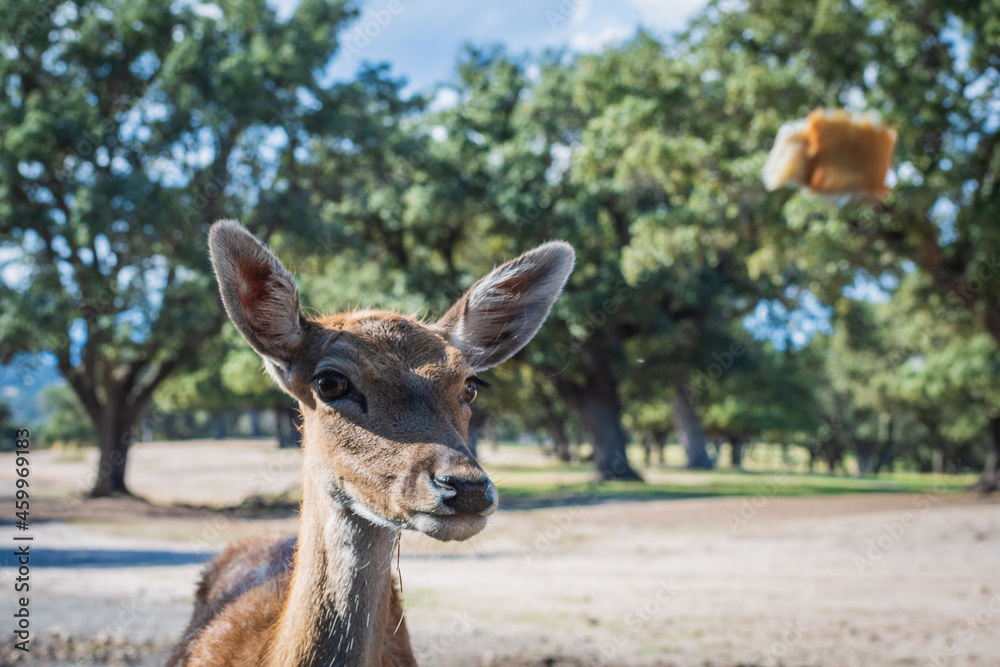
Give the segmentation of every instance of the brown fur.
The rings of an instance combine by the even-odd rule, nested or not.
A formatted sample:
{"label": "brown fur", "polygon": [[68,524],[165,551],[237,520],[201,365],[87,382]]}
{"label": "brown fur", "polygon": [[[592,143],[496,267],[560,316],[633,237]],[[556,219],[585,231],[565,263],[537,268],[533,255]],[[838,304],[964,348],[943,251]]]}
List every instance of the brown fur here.
{"label": "brown fur", "polygon": [[[287,599],[295,547],[295,538],[288,536],[258,536],[233,544],[210,562],[203,572],[195,595],[195,611],[179,645],[167,665],[259,665],[266,654],[280,613]],[[402,602],[395,576],[388,574],[391,581],[387,611],[381,621],[382,651],[381,659],[375,664],[401,667],[415,665],[403,613]]]}
{"label": "brown fur", "polygon": [[[499,267],[474,285],[439,322],[431,325],[388,311],[361,311],[308,320],[302,315],[295,281],[270,251],[236,222],[214,224],[210,237],[212,257],[225,309],[241,334],[262,357],[268,371],[285,391],[298,400],[303,416],[303,495],[298,538],[254,538],[232,546],[208,564],[198,588],[194,613],[170,665],[311,665],[406,666],[415,664],[402,614],[402,602],[391,572],[392,548],[401,529],[414,529],[441,540],[464,540],[481,531],[497,504],[496,491],[467,447],[470,410],[464,389],[472,374],[500,363],[523,347],[544,321],[572,266],[573,252],[566,244],[549,243]],[[324,397],[318,379],[333,373],[346,376],[353,390],[346,396]]]}

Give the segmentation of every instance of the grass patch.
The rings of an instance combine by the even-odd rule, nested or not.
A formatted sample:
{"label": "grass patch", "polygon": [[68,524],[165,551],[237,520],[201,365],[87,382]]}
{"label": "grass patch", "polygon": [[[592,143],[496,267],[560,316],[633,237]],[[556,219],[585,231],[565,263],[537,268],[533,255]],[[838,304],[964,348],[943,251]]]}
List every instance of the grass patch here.
{"label": "grass patch", "polygon": [[842,475],[814,474],[779,469],[766,470],[758,467],[744,471],[725,470],[691,471],[672,466],[640,468],[646,483],[618,482],[593,483],[593,466],[589,464],[563,464],[525,455],[524,447],[503,447],[493,456],[484,457],[484,467],[494,480],[500,492],[501,506],[509,508],[537,507],[570,504],[592,504],[614,500],[654,500],[765,495],[770,496],[814,496],[867,493],[913,493],[930,492],[956,493],[963,491],[976,481],[977,475],[934,475],[909,472],[885,473],[875,477],[856,478]]}

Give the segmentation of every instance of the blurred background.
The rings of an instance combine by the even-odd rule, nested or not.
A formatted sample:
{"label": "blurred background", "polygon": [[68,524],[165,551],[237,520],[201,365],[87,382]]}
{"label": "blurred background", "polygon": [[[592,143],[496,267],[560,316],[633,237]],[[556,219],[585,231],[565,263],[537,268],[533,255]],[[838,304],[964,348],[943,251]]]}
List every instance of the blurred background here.
{"label": "blurred background", "polygon": [[[15,428],[30,428],[38,576],[32,660],[40,664],[162,664],[188,617],[197,570],[212,553],[243,535],[295,528],[299,457],[296,407],[272,383],[222,312],[207,255],[207,226],[218,218],[237,218],[271,246],[296,275],[309,313],[379,306],[433,319],[492,266],[548,239],[564,239],[577,250],[577,267],[545,326],[527,350],[486,377],[494,386],[475,403],[471,443],[500,489],[502,511],[483,537],[456,547],[408,535],[402,551],[408,622],[423,664],[995,665],[1000,658],[1000,510],[997,499],[1000,428],[1000,2],[720,0],[447,3],[441,0],[0,1],[0,429],[9,452]],[[779,126],[821,106],[874,111],[899,132],[890,195],[880,202],[763,189],[760,172]],[[14,482],[13,454],[7,453],[0,478]],[[13,570],[2,568],[6,605]],[[24,659],[5,645],[2,660]]]}

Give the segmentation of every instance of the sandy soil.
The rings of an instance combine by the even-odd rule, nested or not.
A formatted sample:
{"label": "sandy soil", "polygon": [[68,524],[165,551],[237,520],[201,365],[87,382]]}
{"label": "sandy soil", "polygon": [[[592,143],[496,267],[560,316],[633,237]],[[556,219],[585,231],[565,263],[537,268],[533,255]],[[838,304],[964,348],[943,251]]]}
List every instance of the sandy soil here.
{"label": "sandy soil", "polygon": [[[408,623],[422,665],[713,665],[721,667],[784,665],[1000,665],[1000,502],[994,499],[930,493],[798,498],[757,497],[637,502],[499,512],[483,535],[463,544],[443,544],[409,533],[403,541],[401,566]],[[34,535],[31,581],[32,664],[161,664],[190,614],[194,584],[201,563],[225,543],[252,533],[295,530],[296,518],[289,506],[213,511],[205,508],[161,506],[167,502],[235,504],[245,497],[293,490],[297,482],[298,452],[281,453],[266,442],[146,444],[135,447],[130,485],[157,505],[131,501],[74,501],[65,495],[86,483],[94,463],[38,451],[32,462]],[[0,567],[1,617],[12,619],[14,569]],[[0,454],[3,506],[9,509],[13,462]],[[8,639],[0,651],[0,665],[16,660]],[[8,541],[14,532],[12,510],[0,522]]]}

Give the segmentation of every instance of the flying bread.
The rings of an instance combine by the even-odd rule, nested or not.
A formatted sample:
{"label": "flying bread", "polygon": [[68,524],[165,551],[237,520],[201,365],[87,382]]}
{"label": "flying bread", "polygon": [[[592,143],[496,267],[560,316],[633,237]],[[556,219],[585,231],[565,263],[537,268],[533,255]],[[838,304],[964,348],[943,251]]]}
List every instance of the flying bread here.
{"label": "flying bread", "polygon": [[767,190],[774,190],[786,184],[798,185],[820,194],[833,196],[854,194],[880,196],[889,192],[884,180],[892,163],[896,138],[896,131],[882,124],[872,113],[856,114],[841,110],[816,109],[805,119],[782,124],[761,174]]}

